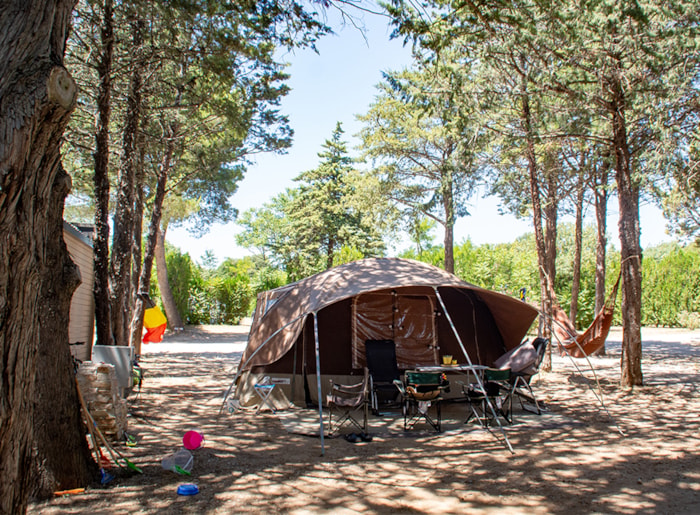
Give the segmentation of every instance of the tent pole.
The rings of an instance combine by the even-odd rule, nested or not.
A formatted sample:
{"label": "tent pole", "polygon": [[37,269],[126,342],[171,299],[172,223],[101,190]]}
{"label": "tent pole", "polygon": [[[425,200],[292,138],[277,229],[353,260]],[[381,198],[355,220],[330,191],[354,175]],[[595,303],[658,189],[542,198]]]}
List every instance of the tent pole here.
{"label": "tent pole", "polygon": [[[459,345],[467,360],[470,366],[474,366],[458,332],[457,331],[452,319],[440,294],[438,290],[438,287],[434,286],[434,290],[442,308],[457,340]],[[504,437],[506,443],[509,450],[514,454],[514,451],[511,445],[504,429],[488,396],[486,396],[486,401],[491,411],[494,418],[498,424]],[[479,374],[473,373],[480,387],[484,393],[487,392]]]}
{"label": "tent pole", "polygon": [[232,391],[235,384],[240,376],[241,372],[254,356],[274,337],[290,325],[296,322],[307,314],[302,314],[278,329],[259,346],[251,355],[246,362],[241,365],[240,362],[234,378],[224,396],[219,412],[221,415],[225,406],[227,400]]}
{"label": "tent pole", "polygon": [[321,456],[325,456],[324,428],[323,425],[323,410],[322,403],[323,405],[321,386],[320,359],[319,341],[318,320],[317,312],[313,311],[314,323],[315,352],[316,360],[317,391],[319,412],[319,431],[321,442]]}

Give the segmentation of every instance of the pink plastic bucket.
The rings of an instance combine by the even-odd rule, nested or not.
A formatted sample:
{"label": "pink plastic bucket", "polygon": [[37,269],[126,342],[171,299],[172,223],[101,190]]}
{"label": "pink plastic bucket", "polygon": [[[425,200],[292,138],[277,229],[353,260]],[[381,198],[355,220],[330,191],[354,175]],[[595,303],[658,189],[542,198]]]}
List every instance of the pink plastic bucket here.
{"label": "pink plastic bucket", "polygon": [[196,431],[187,431],[183,437],[183,444],[185,449],[192,450],[199,448],[204,440],[203,435]]}

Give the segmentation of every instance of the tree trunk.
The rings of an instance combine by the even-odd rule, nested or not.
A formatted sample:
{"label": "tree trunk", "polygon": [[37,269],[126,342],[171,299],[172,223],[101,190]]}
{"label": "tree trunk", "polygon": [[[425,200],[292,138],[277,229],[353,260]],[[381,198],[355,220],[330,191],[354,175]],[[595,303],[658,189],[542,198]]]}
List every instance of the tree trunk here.
{"label": "tree trunk", "polygon": [[[85,438],[85,431],[75,387],[75,372],[68,342],[68,318],[72,294],[80,282],[80,274],[70,258],[62,238],[59,246],[47,249],[42,262],[50,270],[61,271],[65,274],[64,278],[55,277],[42,283],[42,291],[38,293],[38,306],[50,306],[53,301],[58,309],[44,309],[40,311],[40,335],[37,361],[34,428],[36,451],[36,475],[32,485],[31,496],[37,498],[50,498],[54,491],[86,486],[97,476],[98,469],[93,460]],[[63,201],[69,189],[67,185],[65,193],[53,199],[56,224],[51,232],[62,235],[62,223]],[[58,179],[69,185],[70,181],[66,176]],[[55,436],[60,434],[60,442]]]}
{"label": "tree trunk", "polygon": [[157,277],[161,298],[165,311],[166,316],[171,329],[183,329],[184,325],[181,317],[178,311],[169,282],[168,277],[165,250],[165,230],[161,231],[157,231],[157,239],[155,249],[155,256]]}
{"label": "tree trunk", "polygon": [[613,138],[615,154],[616,178],[619,202],[619,228],[621,248],[622,294],[622,306],[623,334],[621,364],[621,385],[626,386],[643,386],[643,377],[641,365],[642,353],[641,326],[641,258],[639,211],[639,186],[632,176],[631,158],[627,139],[623,90],[618,78],[613,84],[612,121]]}
{"label": "tree trunk", "polygon": [[132,20],[131,27],[134,53],[135,57],[131,62],[132,67],[123,134],[121,164],[113,227],[113,235],[110,274],[110,300],[112,331],[117,345],[128,345],[132,293],[131,284],[134,203],[135,193],[135,179],[138,156],[138,150],[136,145],[142,101],[141,96],[142,82],[139,56],[142,43],[140,23]]}
{"label": "tree trunk", "polygon": [[[546,194],[546,203],[543,210],[545,222],[546,230],[544,237],[546,253],[545,258],[547,274],[553,289],[556,277],[557,236],[558,228],[558,210],[559,206],[558,191],[558,179],[556,171],[552,166],[548,166],[546,176],[547,189]],[[554,156],[547,156],[550,163],[554,163]]]}
{"label": "tree trunk", "polygon": [[584,189],[583,170],[581,169],[579,173],[576,196],[575,245],[573,263],[573,270],[571,300],[569,318],[575,327],[576,323],[578,308],[578,298],[580,293],[581,271],[582,244],[583,234],[583,213]]}
{"label": "tree trunk", "polygon": [[[65,197],[70,187],[70,179],[61,166],[59,148],[65,126],[76,101],[77,91],[74,81],[62,65],[66,37],[74,1],[27,1],[0,8],[0,41],[13,43],[0,45],[0,210],[0,354],[2,358],[0,397],[0,513],[24,513],[33,485],[37,484],[36,472],[42,463],[51,484],[70,486],[86,484],[89,478],[89,454],[84,436],[78,429],[80,417],[71,370],[67,331],[70,299],[77,284],[76,268],[70,261],[62,236],[62,212]],[[38,439],[45,438],[47,389],[52,389],[55,417],[67,421],[59,430],[69,427],[68,433],[39,444]],[[54,456],[62,452],[70,470],[58,469]],[[47,378],[57,383],[39,386],[39,381],[46,379],[47,368],[55,369],[56,376]]]}
{"label": "tree trunk", "polygon": [[95,238],[93,243],[94,257],[94,278],[95,324],[96,343],[100,345],[110,345],[114,343],[112,337],[109,298],[109,200],[110,193],[109,174],[109,127],[111,111],[111,73],[114,41],[112,0],[105,0],[101,33],[101,53],[97,67],[99,82],[97,101],[97,127],[95,139],[95,167],[93,179],[95,202]]}
{"label": "tree trunk", "polygon": [[326,270],[330,270],[333,266],[334,256],[335,240],[333,237],[329,237],[329,239],[326,245]]}
{"label": "tree trunk", "polygon": [[[141,116],[141,129],[138,134],[137,145],[139,152],[139,156],[136,170],[135,183],[134,208],[132,239],[131,292],[132,290],[132,302],[129,310],[133,313],[135,307],[136,297],[138,290],[141,270],[142,250],[142,231],[144,212],[145,161],[145,140],[144,133],[147,122],[146,116]],[[133,347],[133,334],[131,339]]]}
{"label": "tree trunk", "polygon": [[[172,166],[174,151],[174,143],[177,133],[177,123],[171,123],[166,134],[166,148],[161,166],[159,170],[151,218],[139,284],[138,292],[148,292],[149,288],[156,244],[156,237],[159,230],[163,203],[165,197],[167,180]],[[141,355],[141,334],[143,325],[144,303],[139,296],[136,301],[131,323],[131,341],[137,355]]]}
{"label": "tree trunk", "polygon": [[[532,127],[530,106],[527,91],[527,78],[523,76],[522,119],[527,142],[526,151],[526,157],[528,165],[530,191],[533,213],[533,222],[537,251],[540,285],[542,310],[546,317],[539,316],[539,335],[546,338],[551,334],[552,301],[550,292],[553,287],[547,274],[547,262],[545,238],[542,226],[542,212],[539,183],[537,171],[537,163],[534,138]],[[551,371],[551,350],[548,350],[545,354],[541,367],[543,371]]]}
{"label": "tree trunk", "polygon": [[449,174],[444,180],[445,184],[442,191],[445,212],[444,253],[444,269],[448,272],[454,274],[454,229],[455,219],[454,206],[453,185],[452,178]]}
{"label": "tree trunk", "polygon": [[[608,164],[607,159],[601,171],[600,179],[594,190],[597,228],[596,251],[595,290],[595,314],[599,313],[606,301],[606,273],[607,221],[607,206],[608,194],[607,190],[608,180]],[[595,354],[596,355],[605,355],[605,343]]]}

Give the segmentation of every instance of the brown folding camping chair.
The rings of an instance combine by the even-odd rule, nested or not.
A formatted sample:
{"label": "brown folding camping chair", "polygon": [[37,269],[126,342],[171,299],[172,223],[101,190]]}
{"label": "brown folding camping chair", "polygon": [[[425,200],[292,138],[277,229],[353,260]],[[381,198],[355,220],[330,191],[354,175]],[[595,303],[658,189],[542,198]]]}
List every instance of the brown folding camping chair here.
{"label": "brown folding camping chair", "polygon": [[[365,367],[363,380],[358,383],[350,385],[338,384],[331,379],[330,382],[330,392],[326,398],[329,409],[328,432],[330,437],[336,435],[344,425],[349,424],[355,426],[364,436],[367,432],[368,421],[369,391],[369,376],[368,369]],[[334,411],[337,418],[334,422],[333,418]]]}

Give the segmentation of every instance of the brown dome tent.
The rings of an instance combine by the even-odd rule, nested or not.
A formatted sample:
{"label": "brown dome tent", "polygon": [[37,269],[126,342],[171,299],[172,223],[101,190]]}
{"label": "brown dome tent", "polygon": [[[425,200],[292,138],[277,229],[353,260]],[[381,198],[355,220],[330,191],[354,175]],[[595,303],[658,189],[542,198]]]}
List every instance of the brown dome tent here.
{"label": "brown dome tent", "polygon": [[[253,386],[268,375],[276,385],[271,401],[280,409],[290,404],[318,403],[318,385],[325,389],[331,380],[348,383],[362,376],[365,364],[364,341],[371,339],[390,339],[395,342],[399,369],[404,370],[420,365],[438,365],[443,354],[450,354],[461,363],[491,365],[503,354],[520,344],[537,315],[536,309],[520,300],[469,284],[439,268],[417,261],[393,258],[363,259],[339,266],[283,287],[261,293],[258,297],[247,345],[235,381],[235,397],[242,406],[258,403]],[[316,376],[317,362],[321,372],[321,381]]]}

